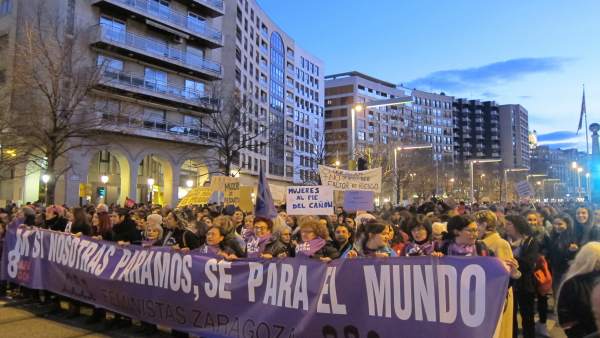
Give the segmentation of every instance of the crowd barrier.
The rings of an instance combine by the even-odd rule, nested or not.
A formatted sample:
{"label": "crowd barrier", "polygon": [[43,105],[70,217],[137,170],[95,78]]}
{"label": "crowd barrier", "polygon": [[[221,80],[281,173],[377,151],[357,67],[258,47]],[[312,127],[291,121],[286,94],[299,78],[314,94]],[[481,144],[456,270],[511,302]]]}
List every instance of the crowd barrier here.
{"label": "crowd barrier", "polygon": [[7,229],[2,259],[1,278],[30,288],[46,290],[136,319],[207,337],[437,337],[491,337],[503,307],[509,278],[508,273],[497,259],[488,257],[430,257],[341,259],[326,263],[306,258],[227,261],[213,257],[198,255],[193,252],[186,254],[167,248],[122,247],[110,242],[34,228],[15,227]]}

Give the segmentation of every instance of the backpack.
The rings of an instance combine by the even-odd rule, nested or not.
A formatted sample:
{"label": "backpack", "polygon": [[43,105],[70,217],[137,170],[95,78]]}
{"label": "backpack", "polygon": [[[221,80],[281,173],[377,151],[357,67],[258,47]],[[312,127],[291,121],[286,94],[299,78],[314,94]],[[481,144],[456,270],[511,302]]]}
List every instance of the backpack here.
{"label": "backpack", "polygon": [[542,296],[550,294],[552,290],[552,275],[548,267],[547,261],[543,255],[540,255],[537,260],[533,274],[534,274],[534,278],[536,282],[536,286],[538,294]]}

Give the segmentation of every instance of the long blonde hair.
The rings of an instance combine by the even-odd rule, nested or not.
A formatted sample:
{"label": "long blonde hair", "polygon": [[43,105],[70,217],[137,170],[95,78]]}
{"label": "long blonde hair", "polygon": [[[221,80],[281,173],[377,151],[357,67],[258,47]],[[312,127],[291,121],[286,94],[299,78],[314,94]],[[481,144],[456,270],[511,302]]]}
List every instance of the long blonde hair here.
{"label": "long blonde hair", "polygon": [[582,247],[571,264],[565,276],[565,281],[576,276],[584,274],[595,271],[600,271],[600,242],[589,242]]}
{"label": "long blonde hair", "polygon": [[565,282],[574,277],[596,271],[600,271],[600,242],[589,242],[583,246],[577,254],[575,258],[571,263],[569,268],[562,282],[556,300],[560,299],[560,293]]}

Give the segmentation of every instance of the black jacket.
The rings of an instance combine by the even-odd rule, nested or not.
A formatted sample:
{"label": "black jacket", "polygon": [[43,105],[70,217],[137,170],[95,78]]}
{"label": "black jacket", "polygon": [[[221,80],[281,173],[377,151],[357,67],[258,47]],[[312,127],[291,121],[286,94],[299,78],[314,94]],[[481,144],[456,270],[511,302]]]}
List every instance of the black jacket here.
{"label": "black jacket", "polygon": [[290,247],[281,241],[282,240],[276,239],[272,239],[266,244],[264,252],[262,253],[267,253],[272,255],[273,257],[277,257],[281,254],[286,254],[287,257],[291,257],[289,255]]}
{"label": "black jacket", "polygon": [[574,323],[570,329],[566,329],[565,332],[569,338],[580,337],[584,337],[597,331],[591,305],[591,301],[590,297],[596,281],[600,276],[600,270],[589,273],[573,277],[565,281],[559,293],[559,298],[557,304],[558,321],[561,326],[568,323]]}
{"label": "black jacket", "polygon": [[72,234],[76,234],[80,232],[84,235],[86,236],[90,236],[92,233],[92,229],[90,225],[86,223],[82,223],[78,224],[72,224],[72,225],[70,230]]}
{"label": "black jacket", "polygon": [[163,241],[163,246],[179,245],[180,248],[188,248],[192,250],[200,247],[200,243],[198,238],[193,232],[183,229],[176,229],[170,230],[165,234]]}
{"label": "black jacket", "polygon": [[121,241],[129,242],[132,244],[140,244],[142,239],[141,235],[136,226],[135,222],[131,220],[125,220],[124,222],[120,223],[114,225],[112,229],[113,233],[112,240],[116,242]]}
{"label": "black jacket", "polygon": [[67,224],[68,223],[66,219],[60,216],[57,216],[53,218],[45,221],[45,225],[44,228],[51,230],[64,232]]}
{"label": "black jacket", "polygon": [[545,239],[546,241],[543,246],[543,252],[548,262],[549,266],[554,278],[559,278],[565,274],[569,266],[569,263],[575,256],[577,252],[569,250],[570,245],[577,242],[575,235],[571,230],[566,230],[561,233],[553,232]]}
{"label": "black jacket", "polygon": [[328,241],[323,247],[314,253],[315,254],[310,257],[315,258],[321,258],[328,257],[332,259],[334,259],[338,258],[340,254],[338,250]]}
{"label": "black jacket", "polygon": [[518,255],[514,255],[519,264],[519,269],[522,275],[519,279],[513,280],[515,288],[522,292],[535,293],[536,291],[536,283],[534,273],[537,261],[540,255],[539,243],[535,240],[533,236],[528,236],[522,241]]}

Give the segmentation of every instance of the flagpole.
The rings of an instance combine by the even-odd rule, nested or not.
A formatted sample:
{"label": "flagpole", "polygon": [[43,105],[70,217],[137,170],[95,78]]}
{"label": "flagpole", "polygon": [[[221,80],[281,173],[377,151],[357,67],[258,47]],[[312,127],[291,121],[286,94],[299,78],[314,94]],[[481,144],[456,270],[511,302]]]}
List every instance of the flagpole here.
{"label": "flagpole", "polygon": [[[585,125],[586,139],[586,156],[590,155],[589,154],[589,143],[588,128],[587,113],[587,109],[585,109],[584,112]],[[585,97],[585,85],[583,85],[584,97]],[[583,99],[585,100],[585,98]]]}

